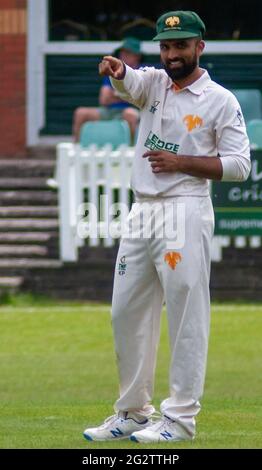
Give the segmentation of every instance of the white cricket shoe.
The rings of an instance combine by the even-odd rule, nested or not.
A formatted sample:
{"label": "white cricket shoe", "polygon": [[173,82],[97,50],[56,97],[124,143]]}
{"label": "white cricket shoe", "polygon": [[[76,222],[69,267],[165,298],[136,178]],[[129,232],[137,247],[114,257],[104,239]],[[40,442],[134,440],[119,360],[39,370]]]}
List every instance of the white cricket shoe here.
{"label": "white cricket shoe", "polygon": [[140,431],[144,429],[152,424],[151,420],[145,417],[143,421],[139,422],[134,419],[128,412],[121,412],[106,419],[103,424],[97,427],[91,428],[86,429],[83,434],[86,439],[90,441],[101,441],[119,439],[129,438],[134,431]]}
{"label": "white cricket shoe", "polygon": [[137,432],[133,432],[129,439],[135,442],[146,443],[168,442],[186,440],[192,440],[193,438],[182,426],[165,416],[163,416],[160,420],[143,430]]}

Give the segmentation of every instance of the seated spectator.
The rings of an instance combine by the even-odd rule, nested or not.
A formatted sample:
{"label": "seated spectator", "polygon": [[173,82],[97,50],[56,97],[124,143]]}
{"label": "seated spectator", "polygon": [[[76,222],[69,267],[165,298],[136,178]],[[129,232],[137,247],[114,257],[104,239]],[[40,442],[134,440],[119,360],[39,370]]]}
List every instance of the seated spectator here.
{"label": "seated spectator", "polygon": [[[99,96],[99,107],[78,107],[75,111],[73,117],[73,134],[75,142],[79,142],[81,126],[87,121],[119,119],[124,119],[129,123],[132,141],[139,121],[139,111],[128,103],[120,99],[113,88],[108,77],[104,77]],[[114,51],[114,55],[115,55],[132,68],[139,68],[142,58],[140,43],[138,39],[131,37],[125,39],[124,40],[120,47]]]}

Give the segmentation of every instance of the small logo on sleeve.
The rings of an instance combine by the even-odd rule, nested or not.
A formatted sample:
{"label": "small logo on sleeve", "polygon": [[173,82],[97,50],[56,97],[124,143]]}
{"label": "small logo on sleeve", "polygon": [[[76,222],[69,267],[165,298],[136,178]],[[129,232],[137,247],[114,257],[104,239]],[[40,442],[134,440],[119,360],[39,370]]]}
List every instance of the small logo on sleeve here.
{"label": "small logo on sleeve", "polygon": [[153,114],[156,112],[157,108],[158,104],[159,106],[160,101],[156,101],[158,100],[155,101],[152,103],[150,108],[149,111],[150,112]]}
{"label": "small logo on sleeve", "polygon": [[238,108],[236,112],[236,124],[234,124],[234,127],[244,127],[245,125],[245,124],[244,120],[243,115],[240,108]]}

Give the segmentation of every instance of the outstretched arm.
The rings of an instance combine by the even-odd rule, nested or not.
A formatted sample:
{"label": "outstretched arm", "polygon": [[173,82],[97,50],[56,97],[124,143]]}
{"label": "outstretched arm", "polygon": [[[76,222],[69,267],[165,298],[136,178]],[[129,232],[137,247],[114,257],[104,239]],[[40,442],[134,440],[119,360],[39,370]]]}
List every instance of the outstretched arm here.
{"label": "outstretched arm", "polygon": [[125,64],[120,60],[112,56],[105,56],[99,64],[99,71],[100,75],[109,76],[111,84],[116,90],[119,97],[123,100],[131,103],[141,109],[144,105],[147,99],[150,87],[154,77],[155,69],[152,67],[143,68],[143,70],[135,70]]}

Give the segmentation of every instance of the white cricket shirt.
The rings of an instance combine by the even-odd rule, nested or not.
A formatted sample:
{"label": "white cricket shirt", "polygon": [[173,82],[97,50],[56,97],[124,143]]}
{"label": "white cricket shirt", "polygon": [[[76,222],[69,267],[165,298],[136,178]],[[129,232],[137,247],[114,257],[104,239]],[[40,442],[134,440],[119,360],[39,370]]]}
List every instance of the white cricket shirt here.
{"label": "white cricket shirt", "polygon": [[186,195],[195,196],[204,196],[209,194],[208,179],[195,177],[180,172],[154,174],[147,158],[141,156],[149,149],[153,150],[162,149],[178,155],[199,156],[220,156],[223,168],[223,181],[246,180],[250,171],[250,148],[245,125],[239,103],[231,92],[211,80],[206,70],[196,82],[176,92],[173,83],[164,70],[159,70],[151,67],[135,70],[126,65],[126,74],[123,80],[109,79],[121,98],[137,106],[141,111],[141,116],[132,173],[131,186],[137,198],[157,196],[162,197]]}

